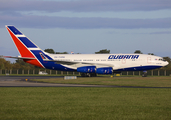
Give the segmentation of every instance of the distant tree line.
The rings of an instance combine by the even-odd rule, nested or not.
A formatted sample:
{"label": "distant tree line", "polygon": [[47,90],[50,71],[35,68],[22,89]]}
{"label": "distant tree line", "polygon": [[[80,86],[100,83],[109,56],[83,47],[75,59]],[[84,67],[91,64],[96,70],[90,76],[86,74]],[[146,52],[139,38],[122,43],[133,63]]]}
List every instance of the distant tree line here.
{"label": "distant tree line", "polygon": [[[140,54],[144,54],[139,50],[137,50],[133,53],[137,54],[135,53]],[[148,53],[148,55],[155,55],[152,53]]]}
{"label": "distant tree line", "polygon": [[56,52],[52,49],[45,49],[44,51],[51,54],[69,54],[66,52]]}
{"label": "distant tree line", "polygon": [[[17,59],[15,63],[11,63],[11,62],[4,59],[5,58],[0,58],[0,69],[22,69],[26,70],[31,69],[40,69],[39,67],[26,63],[22,60],[21,59]],[[169,62],[169,65],[166,66],[159,69],[171,70],[171,58],[169,57],[163,57],[163,59]],[[52,49],[46,49],[43,51],[53,54],[69,54],[66,52],[56,52]],[[103,50],[99,50],[98,52],[95,52],[95,54],[110,54],[110,50],[105,49],[101,49]],[[133,53],[142,54],[144,54],[139,50],[137,50]],[[147,53],[150,55],[155,55],[152,53]]]}
{"label": "distant tree line", "polygon": [[110,54],[110,50],[104,49],[101,50],[97,52],[94,53],[96,54]]}
{"label": "distant tree line", "polygon": [[24,62],[24,61],[20,59],[16,60],[16,62],[14,63],[9,62],[11,61],[7,61],[3,58],[0,58],[0,69],[9,69],[7,70],[12,69],[35,69],[39,67],[37,67],[32,65]]}

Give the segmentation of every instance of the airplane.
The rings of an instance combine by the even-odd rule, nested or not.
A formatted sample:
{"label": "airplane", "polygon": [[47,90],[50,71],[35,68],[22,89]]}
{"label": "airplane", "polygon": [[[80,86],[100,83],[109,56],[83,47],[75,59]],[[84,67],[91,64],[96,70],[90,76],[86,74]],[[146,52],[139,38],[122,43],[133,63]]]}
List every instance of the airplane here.
{"label": "airplane", "polygon": [[41,49],[34,43],[15,27],[16,26],[7,25],[6,27],[21,56],[16,57],[8,56],[3,56],[7,58],[12,58],[21,59],[27,63],[43,68],[55,70],[66,71],[76,71],[81,73],[81,76],[88,76],[90,77],[95,76],[98,74],[112,74],[124,71],[141,71],[154,69],[162,67],[168,65],[168,62],[166,61],[161,57],[156,56],[152,55],[140,54],[50,54],[46,52]]}

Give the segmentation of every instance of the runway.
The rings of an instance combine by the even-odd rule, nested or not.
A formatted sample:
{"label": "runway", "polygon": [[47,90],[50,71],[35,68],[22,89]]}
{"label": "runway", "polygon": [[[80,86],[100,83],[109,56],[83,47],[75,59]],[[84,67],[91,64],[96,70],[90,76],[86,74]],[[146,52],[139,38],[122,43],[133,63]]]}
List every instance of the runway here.
{"label": "runway", "polygon": [[[64,76],[0,76],[0,87],[96,87],[113,88],[171,88],[171,87],[149,87],[133,86],[123,86],[107,85],[91,85],[75,84],[61,84],[51,83],[35,82],[29,80],[32,79],[39,79],[56,78],[60,78]],[[27,82],[26,80],[27,78]]]}
{"label": "runway", "polygon": [[[70,84],[59,84],[49,83],[33,82],[29,81],[29,79],[38,79],[57,78],[64,77],[62,76],[0,76],[0,87],[106,87],[103,85],[86,85]],[[25,80],[28,79],[27,81]]]}

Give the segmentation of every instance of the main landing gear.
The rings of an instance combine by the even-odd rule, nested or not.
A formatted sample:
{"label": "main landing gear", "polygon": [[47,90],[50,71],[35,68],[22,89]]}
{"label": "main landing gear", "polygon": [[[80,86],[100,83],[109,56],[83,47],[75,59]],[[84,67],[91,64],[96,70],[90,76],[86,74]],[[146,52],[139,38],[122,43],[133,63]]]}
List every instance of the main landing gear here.
{"label": "main landing gear", "polygon": [[96,77],[98,75],[95,73],[81,73],[81,77]]}

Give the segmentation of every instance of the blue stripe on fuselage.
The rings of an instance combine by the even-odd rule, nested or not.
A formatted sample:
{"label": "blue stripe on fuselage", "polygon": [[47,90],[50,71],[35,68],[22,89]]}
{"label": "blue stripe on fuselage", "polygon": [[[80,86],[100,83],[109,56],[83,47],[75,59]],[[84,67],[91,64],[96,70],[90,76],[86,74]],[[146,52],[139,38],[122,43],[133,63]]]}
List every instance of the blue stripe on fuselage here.
{"label": "blue stripe on fuselage", "polygon": [[140,66],[138,67],[132,67],[120,69],[116,70],[117,71],[137,71],[150,70],[160,68],[163,66]]}

